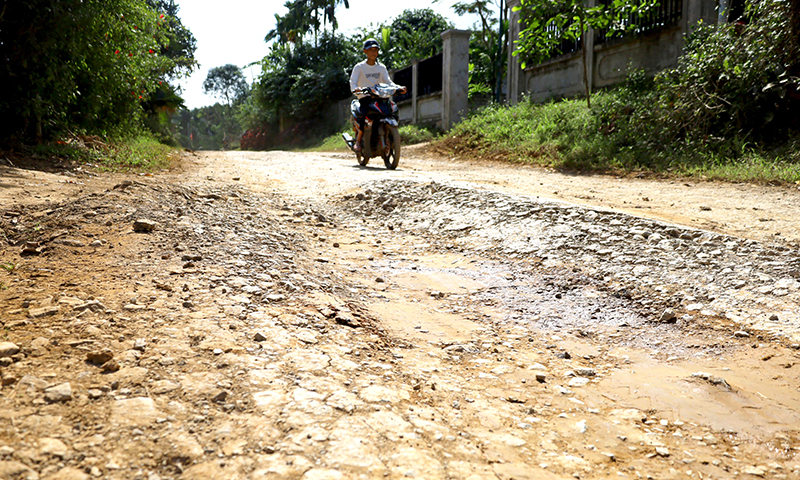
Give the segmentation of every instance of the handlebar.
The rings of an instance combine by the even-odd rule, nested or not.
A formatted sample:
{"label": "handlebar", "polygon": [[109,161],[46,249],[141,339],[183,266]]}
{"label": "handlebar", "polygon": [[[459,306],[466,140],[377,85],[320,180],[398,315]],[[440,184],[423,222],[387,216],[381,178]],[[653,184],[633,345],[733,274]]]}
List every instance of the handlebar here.
{"label": "handlebar", "polygon": [[407,90],[406,87],[394,84],[378,84],[372,87],[358,87],[351,92],[355,95],[362,94],[367,94],[379,96],[375,90],[377,87],[381,86],[385,88],[392,88],[395,90],[392,94],[396,93],[400,91]]}

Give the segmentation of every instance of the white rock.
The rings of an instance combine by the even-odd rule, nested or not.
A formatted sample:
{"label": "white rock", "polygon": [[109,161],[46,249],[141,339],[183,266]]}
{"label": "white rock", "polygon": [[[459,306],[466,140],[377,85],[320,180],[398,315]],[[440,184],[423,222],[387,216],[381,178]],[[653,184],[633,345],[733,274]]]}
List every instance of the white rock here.
{"label": "white rock", "polygon": [[301,478],[301,480],[341,480],[345,478],[343,474],[336,470],[315,468],[305,472],[305,473]]}
{"label": "white rock", "polygon": [[59,307],[55,306],[48,306],[46,307],[30,309],[29,308],[28,315],[31,318],[40,318],[48,316],[53,315],[59,312]]}
{"label": "white rock", "polygon": [[591,382],[588,378],[582,377],[576,377],[572,379],[571,379],[568,384],[571,387],[581,387],[586,385]]}
{"label": "white rock", "polygon": [[587,432],[588,428],[585,420],[582,420],[576,423],[576,429],[582,434]]}
{"label": "white rock", "polygon": [[63,458],[65,457],[69,449],[62,441],[54,438],[40,438],[38,442],[39,446],[40,452],[45,455],[49,455]]}
{"label": "white rock", "polygon": [[46,381],[30,375],[25,375],[18,381],[17,385],[22,386],[30,386],[40,390],[42,390],[48,387],[49,383]]}
{"label": "white rock", "polygon": [[761,477],[765,477],[768,471],[767,467],[763,466],[746,466],[742,468],[742,473],[749,475]]}
{"label": "white rock", "polygon": [[161,380],[153,383],[152,387],[150,387],[150,392],[154,394],[158,395],[181,389],[180,383],[167,380]]}
{"label": "white rock", "polygon": [[378,385],[372,385],[362,390],[359,395],[364,401],[371,402],[380,402],[395,403],[402,400],[406,400],[410,398],[408,392],[401,390],[391,390],[385,387]]}
{"label": "white rock", "polygon": [[78,468],[70,467],[65,467],[57,472],[53,475],[46,477],[49,480],[89,480],[90,476]]}

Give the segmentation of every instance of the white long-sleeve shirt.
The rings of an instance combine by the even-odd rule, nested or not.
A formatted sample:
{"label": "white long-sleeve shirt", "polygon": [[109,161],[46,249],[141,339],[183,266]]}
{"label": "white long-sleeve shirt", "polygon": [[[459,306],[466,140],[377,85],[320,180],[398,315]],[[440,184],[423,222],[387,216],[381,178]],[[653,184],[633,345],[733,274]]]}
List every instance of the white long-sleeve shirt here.
{"label": "white long-sleeve shirt", "polygon": [[[350,86],[351,92],[358,88],[366,88],[371,87],[379,83],[385,83],[394,84],[390,77],[388,72],[385,66],[376,62],[376,65],[368,65],[366,60],[357,64],[353,69],[350,80]],[[362,98],[366,96],[365,94],[357,94],[358,98]]]}

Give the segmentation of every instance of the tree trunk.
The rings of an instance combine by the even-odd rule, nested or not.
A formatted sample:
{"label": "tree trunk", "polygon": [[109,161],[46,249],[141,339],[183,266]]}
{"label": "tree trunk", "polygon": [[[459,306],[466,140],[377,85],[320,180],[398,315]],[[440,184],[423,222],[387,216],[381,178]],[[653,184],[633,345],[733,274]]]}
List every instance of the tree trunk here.
{"label": "tree trunk", "polygon": [[499,7],[499,20],[497,48],[495,63],[495,88],[494,86],[495,94],[495,102],[500,104],[502,93],[502,87],[503,71],[502,67],[503,63],[503,47],[504,43],[503,27],[505,8],[505,0],[500,0]]}
{"label": "tree trunk", "polygon": [[591,108],[591,104],[590,99],[591,94],[589,88],[588,74],[587,57],[586,40],[587,32],[583,17],[579,17],[579,21],[581,32],[581,48],[582,56],[583,78],[587,103],[587,108]]}

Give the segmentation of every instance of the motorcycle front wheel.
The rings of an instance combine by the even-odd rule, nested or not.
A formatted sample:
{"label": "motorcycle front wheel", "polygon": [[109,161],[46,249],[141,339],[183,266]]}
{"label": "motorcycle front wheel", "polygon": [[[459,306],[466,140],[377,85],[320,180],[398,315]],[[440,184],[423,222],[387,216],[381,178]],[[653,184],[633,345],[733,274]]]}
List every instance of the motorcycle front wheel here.
{"label": "motorcycle front wheel", "polygon": [[386,125],[387,134],[386,138],[389,146],[389,150],[388,154],[383,156],[383,158],[386,168],[392,170],[396,169],[399,164],[401,148],[401,141],[398,127]]}

